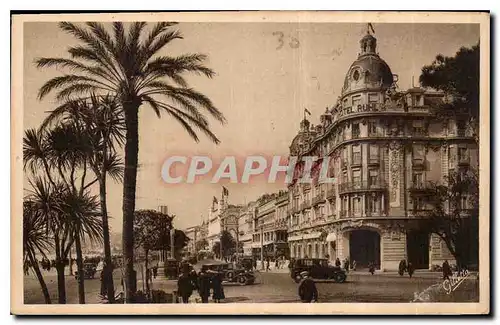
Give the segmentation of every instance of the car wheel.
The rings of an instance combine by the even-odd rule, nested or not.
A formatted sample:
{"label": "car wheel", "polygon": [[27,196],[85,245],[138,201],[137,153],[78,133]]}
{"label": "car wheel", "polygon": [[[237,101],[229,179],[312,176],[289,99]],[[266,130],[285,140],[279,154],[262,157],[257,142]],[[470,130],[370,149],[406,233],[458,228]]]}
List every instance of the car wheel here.
{"label": "car wheel", "polygon": [[303,278],[299,275],[295,275],[294,279],[296,283],[299,283],[302,279]]}
{"label": "car wheel", "polygon": [[335,275],[335,281],[339,283],[341,283],[345,282],[346,278],[346,275],[341,273],[339,273]]}
{"label": "car wheel", "polygon": [[241,285],[245,285],[247,282],[247,280],[245,276],[239,276],[238,279],[238,283]]}

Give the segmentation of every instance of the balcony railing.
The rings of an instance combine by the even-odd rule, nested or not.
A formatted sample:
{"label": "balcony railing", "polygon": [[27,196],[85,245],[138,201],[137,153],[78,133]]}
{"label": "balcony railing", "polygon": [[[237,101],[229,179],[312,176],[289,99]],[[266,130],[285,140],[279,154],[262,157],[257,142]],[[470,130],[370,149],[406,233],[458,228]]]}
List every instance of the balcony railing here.
{"label": "balcony railing", "polygon": [[411,136],[417,137],[422,136],[426,136],[428,135],[426,129],[422,127],[414,127],[411,132]]}
{"label": "balcony railing", "polygon": [[324,192],[320,192],[320,193],[313,197],[312,204],[313,206],[325,201],[325,197]]}
{"label": "balcony railing", "polygon": [[348,211],[342,210],[340,212],[340,218],[346,218],[348,215]]}
{"label": "balcony railing", "polygon": [[409,190],[412,191],[425,191],[430,190],[433,186],[433,184],[431,182],[427,181],[419,181],[417,182],[413,182],[410,187]]}
{"label": "balcony railing", "polygon": [[278,202],[282,202],[288,200],[289,196],[288,192],[285,192],[278,196],[277,201]]}
{"label": "balcony railing", "polygon": [[353,131],[352,134],[352,139],[355,139],[360,138],[360,132],[359,130],[357,131]]}
{"label": "balcony railing", "polygon": [[419,217],[423,217],[428,216],[431,210],[430,209],[420,208],[413,208],[410,212],[412,216]]}
{"label": "balcony railing", "polygon": [[353,182],[349,182],[341,184],[339,184],[339,193],[341,194],[353,191],[361,191],[378,190],[382,190],[386,188],[387,186],[385,182],[380,180],[376,180],[378,181],[367,181]]}

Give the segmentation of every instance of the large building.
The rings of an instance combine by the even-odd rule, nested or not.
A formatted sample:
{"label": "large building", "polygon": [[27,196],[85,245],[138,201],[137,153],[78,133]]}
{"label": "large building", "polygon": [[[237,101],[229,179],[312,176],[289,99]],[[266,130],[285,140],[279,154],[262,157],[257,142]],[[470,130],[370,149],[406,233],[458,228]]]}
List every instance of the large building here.
{"label": "large building", "polygon": [[[314,126],[305,118],[300,123],[300,130],[290,145],[290,156],[308,156],[331,157],[329,176],[335,178],[335,183],[329,184],[292,182],[289,186],[288,221],[288,239],[291,257],[328,257],[332,262],[335,258],[355,260],[358,266],[365,266],[372,261],[382,270],[396,270],[400,260],[407,259],[417,268],[429,268],[453,257],[439,237],[420,231],[419,224],[429,208],[418,194],[423,193],[430,182],[444,183],[451,170],[478,168],[478,149],[471,132],[460,118],[450,118],[442,121],[434,119],[430,111],[431,106],[445,100],[442,94],[415,87],[406,91],[399,91],[396,87],[397,78],[392,72],[389,66],[377,53],[377,39],[368,32],[360,41],[360,52],[347,71],[341,94],[336,103],[320,116],[320,123]],[[467,210],[467,197],[463,208]]]}

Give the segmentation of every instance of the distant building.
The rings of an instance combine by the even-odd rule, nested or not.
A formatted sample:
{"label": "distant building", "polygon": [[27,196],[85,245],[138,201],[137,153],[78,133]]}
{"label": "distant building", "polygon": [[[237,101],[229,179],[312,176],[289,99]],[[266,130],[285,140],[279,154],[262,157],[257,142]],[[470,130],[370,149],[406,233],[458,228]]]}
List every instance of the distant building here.
{"label": "distant building", "polygon": [[264,195],[257,200],[257,208],[253,228],[252,252],[255,257],[260,258],[261,252],[263,248],[263,256],[275,258],[283,256],[288,257],[289,251],[287,240],[287,233],[286,214],[288,202],[288,193],[285,191],[280,191],[282,192]]}

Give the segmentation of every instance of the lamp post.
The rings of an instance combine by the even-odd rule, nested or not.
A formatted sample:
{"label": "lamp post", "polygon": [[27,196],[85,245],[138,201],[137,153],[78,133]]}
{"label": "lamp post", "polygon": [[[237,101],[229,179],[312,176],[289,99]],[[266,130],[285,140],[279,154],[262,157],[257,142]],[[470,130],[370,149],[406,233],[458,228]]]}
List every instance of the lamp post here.
{"label": "lamp post", "polygon": [[261,248],[260,252],[261,258],[261,270],[264,270],[264,255],[263,248],[264,244],[263,239],[263,233],[264,227],[263,223],[260,227],[261,232],[260,233],[260,238]]}

